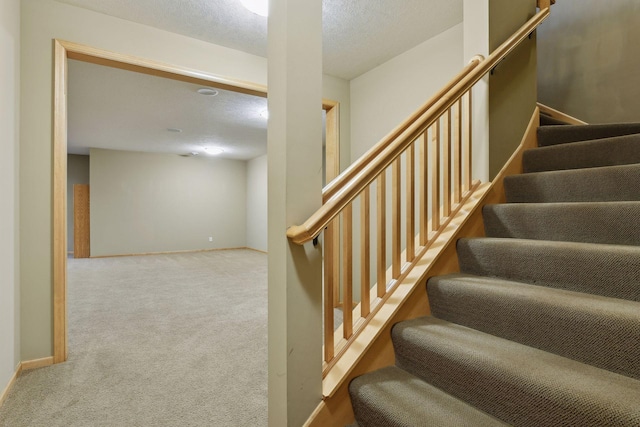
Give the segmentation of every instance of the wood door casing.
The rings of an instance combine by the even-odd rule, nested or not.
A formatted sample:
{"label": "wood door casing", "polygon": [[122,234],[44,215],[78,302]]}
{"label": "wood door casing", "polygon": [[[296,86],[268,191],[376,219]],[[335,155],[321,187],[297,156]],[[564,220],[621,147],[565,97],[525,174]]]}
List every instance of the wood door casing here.
{"label": "wood door casing", "polygon": [[73,186],[74,208],[74,258],[90,258],[90,189],[88,184],[76,184]]}

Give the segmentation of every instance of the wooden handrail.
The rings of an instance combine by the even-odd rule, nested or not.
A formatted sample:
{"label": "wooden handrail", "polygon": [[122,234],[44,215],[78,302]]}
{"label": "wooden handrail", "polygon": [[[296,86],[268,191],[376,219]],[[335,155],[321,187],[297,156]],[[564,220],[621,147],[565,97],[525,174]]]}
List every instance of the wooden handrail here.
{"label": "wooden handrail", "polygon": [[[313,239],[362,191],[379,175],[441,116],[495,66],[510,53],[526,38],[549,16],[549,8],[545,8],[535,15],[507,40],[496,49],[485,59],[468,71],[465,76],[425,111],[417,116],[414,121],[406,126],[401,125],[398,129],[404,129],[384,146],[377,146],[369,152],[371,156],[366,163],[358,161],[356,166],[347,170],[335,179],[340,182],[327,188],[327,192],[331,192],[322,207],[315,212],[304,224],[291,226],[287,231],[287,237],[297,244],[303,244]],[[347,172],[350,178],[340,178]]]}

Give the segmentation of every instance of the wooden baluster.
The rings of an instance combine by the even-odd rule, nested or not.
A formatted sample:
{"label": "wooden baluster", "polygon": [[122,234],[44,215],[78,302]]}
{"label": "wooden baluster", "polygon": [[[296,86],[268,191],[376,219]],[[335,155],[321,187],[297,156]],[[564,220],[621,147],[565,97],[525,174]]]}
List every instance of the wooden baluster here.
{"label": "wooden baluster", "polygon": [[440,129],[440,118],[433,124],[432,139],[431,172],[432,179],[431,190],[432,198],[431,203],[432,213],[431,217],[432,227],[432,231],[438,230],[440,226],[440,136],[441,138]]}
{"label": "wooden baluster", "polygon": [[465,189],[466,191],[470,191],[472,184],[472,147],[473,125],[472,117],[473,113],[472,94],[472,89],[467,92],[466,124],[467,132],[465,140],[465,151],[464,156],[466,160],[465,163],[465,178],[466,182]]}
{"label": "wooden baluster", "polygon": [[411,262],[415,257],[415,143],[412,143],[406,151],[406,172],[405,176],[406,182],[406,261]]}
{"label": "wooden baluster", "polygon": [[401,190],[401,171],[400,156],[392,162],[392,278],[395,279],[400,276],[401,266]]}
{"label": "wooden baluster", "polygon": [[334,332],[334,282],[335,278],[334,273],[334,264],[335,240],[334,238],[335,234],[333,231],[336,226],[336,220],[332,220],[328,225],[325,231],[324,260],[324,358],[325,362],[331,361],[335,355]]}
{"label": "wooden baluster", "polygon": [[429,237],[428,222],[428,202],[429,198],[428,181],[428,134],[426,130],[419,138],[419,165],[420,175],[419,186],[420,220],[420,246],[426,246]]}
{"label": "wooden baluster", "polygon": [[386,170],[377,179],[377,295],[380,299],[385,295],[387,282],[386,277]]}
{"label": "wooden baluster", "polygon": [[360,215],[361,231],[360,235],[361,241],[361,317],[368,317],[371,308],[370,299],[371,284],[370,269],[371,258],[370,253],[370,187],[366,187],[362,194],[361,201],[361,217]]}
{"label": "wooden baluster", "polygon": [[342,276],[343,299],[342,310],[343,308],[343,330],[345,339],[350,338],[353,332],[353,279],[353,214],[353,205],[351,203],[344,208],[342,215],[343,234],[342,238],[343,244],[342,251],[343,257],[342,266],[343,278]]}
{"label": "wooden baluster", "polygon": [[462,121],[462,101],[460,98],[453,106],[454,110],[453,131],[454,132],[453,139],[453,149],[454,153],[453,157],[453,199],[456,204],[460,203],[462,190],[462,128],[463,130]]}
{"label": "wooden baluster", "polygon": [[443,144],[442,168],[443,172],[443,192],[442,196],[443,214],[444,217],[449,217],[451,213],[451,109],[449,109],[443,116],[442,136]]}
{"label": "wooden baluster", "polygon": [[[332,303],[334,308],[340,307],[340,252],[338,247],[340,240],[340,233],[339,220],[335,220],[335,226],[326,228],[324,232],[325,238],[325,245],[329,247],[327,242],[332,241],[332,245],[327,253],[327,248],[325,248],[324,260],[325,268],[324,270],[325,282],[330,281],[333,285],[333,299]],[[338,156],[335,152],[326,154],[327,164],[325,167],[326,175],[325,179],[329,182],[335,178],[339,173],[339,165],[336,160]],[[327,121],[336,121],[335,113],[327,115]],[[333,145],[329,144],[327,149],[336,149],[335,140]],[[331,258],[329,265],[332,266],[332,270],[327,268],[327,259]],[[327,202],[327,198],[323,195],[323,204]],[[331,240],[326,237],[331,233]],[[327,137],[335,137],[335,135],[330,135]],[[334,122],[333,126],[338,126]]]}
{"label": "wooden baluster", "polygon": [[340,249],[339,247],[341,238],[339,216],[335,220],[335,225],[332,229],[333,239],[333,249],[332,253],[333,259],[332,270],[328,273],[333,276],[333,307],[335,308],[340,307],[341,303],[340,272]]}

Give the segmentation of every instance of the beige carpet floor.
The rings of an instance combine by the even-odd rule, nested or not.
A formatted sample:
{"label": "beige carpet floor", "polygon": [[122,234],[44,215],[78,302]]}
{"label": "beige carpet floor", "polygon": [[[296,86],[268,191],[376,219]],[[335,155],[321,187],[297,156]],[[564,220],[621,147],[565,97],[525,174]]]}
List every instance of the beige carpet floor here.
{"label": "beige carpet floor", "polygon": [[0,410],[0,426],[20,427],[45,426],[265,426],[267,422],[267,256],[248,249],[196,253],[115,258],[68,260],[68,278],[69,359],[66,363],[23,373]]}

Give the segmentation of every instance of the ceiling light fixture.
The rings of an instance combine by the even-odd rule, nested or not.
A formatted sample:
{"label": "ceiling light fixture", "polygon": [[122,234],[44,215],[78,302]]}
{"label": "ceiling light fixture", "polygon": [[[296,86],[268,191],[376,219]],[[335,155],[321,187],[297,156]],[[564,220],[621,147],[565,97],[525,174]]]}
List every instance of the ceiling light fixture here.
{"label": "ceiling light fixture", "polygon": [[218,95],[219,92],[217,90],[210,88],[201,88],[197,90],[197,93],[207,96],[214,96]]}
{"label": "ceiling light fixture", "polygon": [[225,151],[221,148],[217,147],[204,147],[205,152],[210,155],[218,155],[224,152]]}
{"label": "ceiling light fixture", "polygon": [[176,128],[167,128],[167,131],[170,132],[177,133],[181,133],[182,131],[182,129]]}
{"label": "ceiling light fixture", "polygon": [[268,0],[240,0],[244,7],[254,13],[264,17],[268,16]]}

